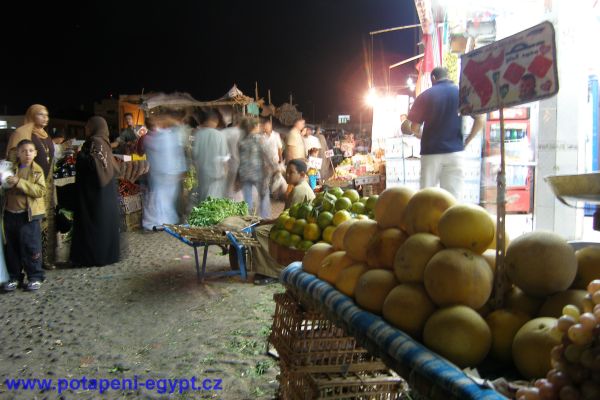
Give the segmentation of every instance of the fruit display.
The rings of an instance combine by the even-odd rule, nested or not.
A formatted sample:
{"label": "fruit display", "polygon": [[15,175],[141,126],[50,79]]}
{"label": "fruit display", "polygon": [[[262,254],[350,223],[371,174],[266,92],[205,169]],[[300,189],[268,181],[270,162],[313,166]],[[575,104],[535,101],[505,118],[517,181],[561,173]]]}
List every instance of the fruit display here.
{"label": "fruit display", "polygon": [[370,154],[356,154],[351,157],[345,158],[335,169],[335,176],[340,180],[351,181],[359,176],[363,176],[369,174],[378,174],[381,162]]}
{"label": "fruit display", "polygon": [[[551,368],[543,378],[536,380],[533,387],[521,388],[516,394],[518,400],[572,399],[585,400],[600,399],[600,280],[596,279],[588,283],[585,297],[582,307],[567,304],[562,310],[562,315],[553,326],[551,330],[556,342],[551,351]],[[580,287],[580,282],[574,284]]]}
{"label": "fruit display", "polygon": [[[600,317],[600,292],[600,252],[591,247],[576,251],[562,236],[549,232],[533,232],[524,234],[507,243],[503,276],[496,269],[495,260],[496,224],[495,217],[479,206],[459,204],[451,194],[440,188],[428,188],[416,192],[403,186],[389,189],[363,203],[371,219],[361,220],[360,215],[351,211],[356,199],[341,200],[345,195],[333,199],[331,193],[321,196],[320,204],[330,209],[313,218],[323,232],[331,227],[326,237],[322,235],[320,244],[308,248],[304,257],[304,271],[315,275],[354,300],[358,307],[381,316],[388,322],[460,367],[477,367],[484,361],[515,372],[532,381],[545,376],[551,368],[561,368],[575,374],[582,370],[569,365],[580,359],[589,364],[591,359],[600,366],[600,327],[590,316]],[[508,286],[502,296],[502,308],[491,302],[496,279],[506,279]],[[598,279],[598,285],[581,290],[586,279]],[[589,372],[586,379],[600,384],[600,373]],[[289,223],[290,215],[285,215],[281,227],[293,229],[295,223]],[[562,351],[559,360],[555,349],[558,344]],[[572,342],[566,344],[561,328]],[[538,397],[542,399],[562,399],[557,393],[556,397]],[[327,213],[320,222],[320,215]],[[555,360],[551,364],[551,352]]]}
{"label": "fruit display", "polygon": [[[281,213],[270,232],[270,239],[274,242],[283,247],[305,251],[315,244],[320,242],[332,245],[335,250],[342,250],[343,245],[341,233],[349,227],[351,222],[362,220],[368,225],[370,220],[372,228],[370,233],[374,234],[377,229],[377,224],[371,219],[374,215],[374,209],[378,196],[365,197],[361,198],[357,190],[353,189],[343,190],[338,186],[317,194],[315,199],[310,202],[305,202],[296,204]],[[366,254],[355,260],[366,260]],[[358,246],[359,250],[364,246]]]}
{"label": "fruit display", "polygon": [[53,179],[59,179],[74,176],[76,175],[76,158],[71,152],[61,159],[56,162],[54,166]]}

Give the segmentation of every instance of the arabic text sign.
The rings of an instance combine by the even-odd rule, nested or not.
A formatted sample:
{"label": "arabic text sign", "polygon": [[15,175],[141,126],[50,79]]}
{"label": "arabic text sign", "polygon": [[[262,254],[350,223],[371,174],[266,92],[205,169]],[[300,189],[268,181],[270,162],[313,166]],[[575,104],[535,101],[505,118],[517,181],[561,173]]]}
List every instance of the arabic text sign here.
{"label": "arabic text sign", "polygon": [[460,97],[459,109],[462,115],[476,114],[499,109],[501,104],[505,107],[526,103],[553,96],[557,93],[559,89],[554,28],[550,22],[544,22],[538,25],[494,43],[472,51],[461,56]]}

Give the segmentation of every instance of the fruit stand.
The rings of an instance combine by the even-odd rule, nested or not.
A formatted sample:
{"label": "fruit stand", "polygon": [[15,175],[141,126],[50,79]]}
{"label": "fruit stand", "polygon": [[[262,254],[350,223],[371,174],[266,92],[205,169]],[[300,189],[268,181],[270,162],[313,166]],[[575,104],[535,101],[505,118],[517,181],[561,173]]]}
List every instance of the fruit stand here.
{"label": "fruit stand", "polygon": [[489,399],[506,399],[481,381],[478,383],[460,369],[388,323],[378,316],[357,307],[352,300],[327,283],[318,279],[313,275],[303,272],[301,263],[292,263],[282,273],[280,279],[289,292],[309,308],[318,310],[355,338],[371,354],[381,358],[386,365],[408,381],[409,386],[418,391],[422,398],[433,399]]}

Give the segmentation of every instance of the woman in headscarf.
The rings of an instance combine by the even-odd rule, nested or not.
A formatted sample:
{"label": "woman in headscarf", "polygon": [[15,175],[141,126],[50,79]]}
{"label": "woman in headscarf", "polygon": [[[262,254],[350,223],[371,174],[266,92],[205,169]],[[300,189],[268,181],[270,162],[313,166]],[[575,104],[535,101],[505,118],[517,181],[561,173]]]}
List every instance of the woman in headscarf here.
{"label": "woman in headscarf", "polygon": [[89,119],[86,125],[86,140],[77,156],[76,169],[76,208],[74,212],[73,235],[71,247],[71,262],[77,266],[101,266],[115,263],[119,261],[120,249],[120,241],[119,224],[120,220],[116,179],[120,172],[120,168],[113,156],[109,140],[109,131],[106,121],[101,117],[96,116]]}
{"label": "woman in headscarf", "polygon": [[12,162],[16,162],[17,158],[16,153],[17,144],[23,139],[32,140],[38,153],[34,160],[43,169],[46,180],[46,194],[45,198],[46,212],[44,219],[42,221],[43,263],[44,269],[54,269],[56,241],[56,233],[54,223],[54,217],[55,215],[54,206],[53,166],[54,162],[54,144],[51,137],[48,134],[45,129],[49,121],[49,113],[45,106],[38,104],[34,104],[28,108],[24,120],[24,124],[15,130],[10,137],[7,146],[7,159]]}

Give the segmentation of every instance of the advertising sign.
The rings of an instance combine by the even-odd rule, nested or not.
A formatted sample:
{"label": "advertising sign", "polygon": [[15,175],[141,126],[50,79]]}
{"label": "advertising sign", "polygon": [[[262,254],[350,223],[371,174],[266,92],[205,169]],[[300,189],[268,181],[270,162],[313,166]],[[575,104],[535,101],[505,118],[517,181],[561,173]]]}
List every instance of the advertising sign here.
{"label": "advertising sign", "polygon": [[462,115],[478,114],[499,109],[500,105],[508,107],[530,102],[550,97],[556,94],[559,90],[554,26],[547,21],[526,30],[491,44],[472,51],[461,56],[460,95],[459,109]]}

